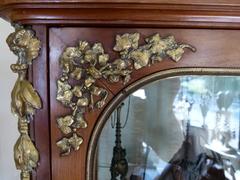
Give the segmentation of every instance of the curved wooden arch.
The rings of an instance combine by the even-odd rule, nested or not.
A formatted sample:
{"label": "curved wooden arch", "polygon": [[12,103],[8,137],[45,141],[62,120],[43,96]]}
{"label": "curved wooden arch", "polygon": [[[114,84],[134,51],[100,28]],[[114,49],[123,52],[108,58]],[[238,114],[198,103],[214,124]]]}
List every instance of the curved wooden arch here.
{"label": "curved wooden arch", "polygon": [[119,104],[133,92],[139,88],[140,88],[153,82],[164,79],[170,77],[174,77],[186,75],[214,75],[218,76],[223,75],[236,75],[240,76],[240,71],[239,69],[227,68],[173,68],[175,69],[170,69],[161,71],[151,74],[149,74],[142,78],[125,87],[111,100],[101,112],[101,113],[98,119],[92,132],[88,147],[87,159],[86,176],[86,180],[94,180],[95,175],[93,171],[94,167],[94,160],[95,160],[97,144],[102,131],[111,114]]}

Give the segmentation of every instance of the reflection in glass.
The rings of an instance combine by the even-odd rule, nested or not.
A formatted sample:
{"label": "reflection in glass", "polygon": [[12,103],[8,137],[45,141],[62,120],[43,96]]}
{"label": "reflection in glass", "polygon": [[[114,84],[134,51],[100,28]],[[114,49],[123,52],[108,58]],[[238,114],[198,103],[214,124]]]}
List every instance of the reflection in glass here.
{"label": "reflection in glass", "polygon": [[[127,180],[206,180],[210,179],[223,180],[236,180],[240,179],[240,136],[239,132],[240,108],[240,77],[206,76],[184,76],[160,80],[149,84],[136,91],[127,98],[123,103],[125,104],[122,108],[120,118],[122,124],[126,124],[121,129],[121,144],[126,151],[126,157],[128,165]],[[100,136],[97,151],[97,180],[111,180],[120,179],[120,177],[110,179],[111,175],[110,168],[116,139],[115,134],[115,127],[111,125],[115,113],[114,112],[105,125]]]}

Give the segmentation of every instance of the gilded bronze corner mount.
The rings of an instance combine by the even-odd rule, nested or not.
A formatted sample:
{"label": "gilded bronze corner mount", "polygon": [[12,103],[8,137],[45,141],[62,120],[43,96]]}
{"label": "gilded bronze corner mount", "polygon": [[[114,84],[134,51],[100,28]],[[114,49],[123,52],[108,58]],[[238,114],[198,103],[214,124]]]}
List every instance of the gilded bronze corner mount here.
{"label": "gilded bronze corner mount", "polygon": [[[86,41],[80,41],[78,45],[74,47],[67,47],[62,54],[59,61],[62,73],[57,82],[57,100],[67,107],[72,109],[72,113],[58,118],[57,121],[58,126],[64,136],[64,137],[57,142],[57,145],[60,149],[62,155],[69,155],[72,150],[78,150],[84,139],[77,133],[79,129],[87,128],[87,123],[85,117],[85,113],[94,109],[100,109],[105,105],[108,94],[108,90],[97,85],[96,80],[103,79],[110,83],[123,82],[124,85],[130,81],[132,72],[147,66],[155,65],[155,62],[159,62],[168,57],[177,63],[182,57],[186,48],[196,51],[194,47],[188,44],[180,43],[176,42],[174,36],[161,37],[159,34],[155,34],[145,39],[145,44],[139,45],[140,33],[126,33],[121,35],[116,35],[116,43],[112,50],[116,51],[119,55],[118,59],[110,60],[109,54],[106,53],[101,43],[95,43],[92,45]],[[72,85],[73,80],[76,85]]]}

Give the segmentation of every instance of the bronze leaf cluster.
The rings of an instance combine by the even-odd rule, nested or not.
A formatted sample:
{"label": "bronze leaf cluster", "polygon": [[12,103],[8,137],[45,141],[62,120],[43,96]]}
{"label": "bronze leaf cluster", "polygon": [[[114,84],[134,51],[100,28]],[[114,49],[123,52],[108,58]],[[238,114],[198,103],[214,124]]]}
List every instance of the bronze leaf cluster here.
{"label": "bronze leaf cluster", "polygon": [[[195,48],[187,44],[177,43],[174,36],[161,37],[159,34],[155,34],[145,39],[146,44],[139,46],[140,33],[126,33],[122,35],[116,35],[116,43],[113,50],[119,53],[119,58],[114,60],[110,60],[109,54],[105,53],[102,43],[95,43],[91,46],[88,41],[80,41],[76,47],[67,47],[62,54],[59,61],[62,72],[60,77],[57,81],[57,100],[67,107],[72,109],[72,114],[57,118],[57,123],[59,128],[65,137],[59,140],[57,144],[61,150],[61,155],[66,155],[70,154],[72,148],[74,150],[79,150],[69,143],[69,139],[76,137],[81,138],[77,133],[78,129],[87,128],[87,123],[84,114],[86,112],[96,108],[99,109],[105,105],[108,94],[108,90],[103,87],[99,87],[96,83],[98,79],[103,79],[111,83],[116,83],[121,81],[125,84],[130,81],[133,69],[137,70],[163,60],[164,58],[168,57],[176,62],[180,60],[184,52],[185,47],[195,52]],[[82,142],[77,144],[80,146]]]}

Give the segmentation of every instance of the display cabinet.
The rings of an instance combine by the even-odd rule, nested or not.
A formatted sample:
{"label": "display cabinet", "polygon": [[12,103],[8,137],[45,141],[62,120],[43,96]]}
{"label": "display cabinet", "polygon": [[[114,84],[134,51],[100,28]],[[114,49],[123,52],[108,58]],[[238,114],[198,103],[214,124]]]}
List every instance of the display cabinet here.
{"label": "display cabinet", "polygon": [[10,49],[16,56],[16,63],[11,66],[12,72],[19,74],[11,94],[11,110],[18,120],[19,138],[15,145],[13,153],[17,169],[20,170],[22,180],[105,180],[128,179],[132,180],[175,179],[238,179],[240,175],[239,161],[240,157],[240,110],[240,77],[239,63],[240,51],[240,3],[236,0],[222,0],[217,2],[212,0],[187,0],[183,2],[176,0],[167,1],[161,0],[138,1],[134,0],[85,0],[81,1],[71,0],[48,1],[10,0],[0,2],[0,16],[11,23],[16,30],[6,39]]}

